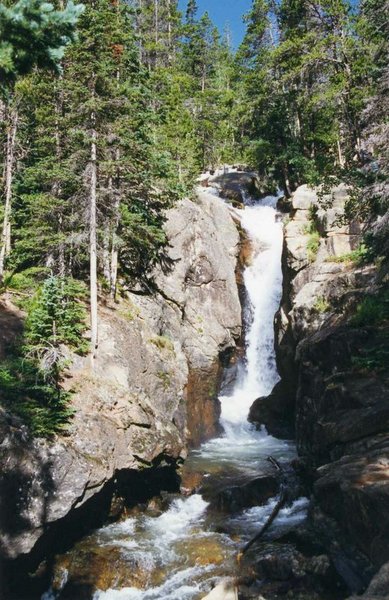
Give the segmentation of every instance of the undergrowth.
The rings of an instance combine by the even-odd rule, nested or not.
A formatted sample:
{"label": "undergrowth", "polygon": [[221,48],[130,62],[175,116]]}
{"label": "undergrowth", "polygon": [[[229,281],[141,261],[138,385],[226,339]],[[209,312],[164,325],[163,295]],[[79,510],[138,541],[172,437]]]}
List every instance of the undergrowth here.
{"label": "undergrowth", "polygon": [[320,245],[320,238],[318,213],[318,209],[316,205],[311,205],[309,209],[309,220],[308,224],[304,226],[303,233],[309,236],[306,247],[307,251],[307,257],[310,262],[314,262],[316,258]]}
{"label": "undergrowth", "polygon": [[74,413],[69,403],[70,395],[59,387],[53,386],[51,382],[47,381],[34,360],[29,360],[17,354],[0,363],[0,399],[2,406],[22,419],[33,435],[40,437],[49,437],[66,430]]}
{"label": "undergrowth", "polygon": [[[72,279],[49,276],[25,304],[27,312],[23,337],[17,340],[7,349],[7,358],[0,363],[0,401],[3,407],[20,417],[34,435],[48,437],[65,430],[68,425],[73,413],[69,403],[70,393],[61,388],[65,369],[68,365],[66,352],[68,348],[79,354],[85,354],[88,350],[89,346],[83,335],[86,328],[86,311],[83,301],[86,291],[83,284]],[[28,276],[25,281],[19,280],[23,286],[28,284]]]}
{"label": "undergrowth", "polygon": [[352,365],[358,370],[380,372],[388,369],[389,365],[389,329],[387,328],[380,332],[374,342],[374,346],[362,349],[358,356],[352,356]]}
{"label": "undergrowth", "polygon": [[358,327],[369,326],[373,326],[377,328],[377,334],[373,346],[369,346],[361,350],[358,356],[352,357],[352,362],[355,368],[359,370],[378,371],[387,370],[389,367],[389,290],[385,289],[374,295],[365,297],[358,305],[355,313],[351,320],[351,324]]}
{"label": "undergrowth", "polygon": [[366,296],[357,306],[355,313],[351,319],[351,324],[355,326],[360,326],[379,325],[389,320],[389,290],[384,290],[375,295]]}
{"label": "undergrowth", "polygon": [[174,345],[171,339],[166,336],[162,335],[157,335],[159,336],[155,336],[148,341],[160,349],[165,349],[174,352]]}
{"label": "undergrowth", "polygon": [[356,250],[337,256],[331,256],[326,259],[326,262],[343,263],[351,263],[357,266],[362,265],[368,262],[371,258],[371,254],[369,249],[363,242]]}
{"label": "undergrowth", "polygon": [[317,312],[321,314],[326,312],[330,310],[331,306],[329,302],[323,297],[318,297],[315,302],[313,306],[313,309]]}

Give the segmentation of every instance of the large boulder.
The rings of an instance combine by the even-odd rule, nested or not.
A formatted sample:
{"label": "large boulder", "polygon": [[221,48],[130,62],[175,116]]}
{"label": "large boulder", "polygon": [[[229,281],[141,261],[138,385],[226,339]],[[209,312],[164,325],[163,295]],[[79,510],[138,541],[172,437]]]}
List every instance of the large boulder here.
{"label": "large boulder", "polygon": [[388,545],[389,533],[389,439],[378,443],[368,451],[347,455],[318,469],[314,489],[315,501],[321,510],[341,524],[344,535],[344,540],[351,539],[358,549],[368,557],[373,566],[377,569],[389,560],[389,549]]}
{"label": "large boulder", "polygon": [[364,594],[347,599],[350,600],[387,600],[389,597],[389,561],[383,565],[376,575],[373,578],[368,588]]}
{"label": "large boulder", "polygon": [[210,593],[203,597],[203,600],[238,600],[238,590],[234,582],[230,580],[225,580],[216,585],[214,589]]}

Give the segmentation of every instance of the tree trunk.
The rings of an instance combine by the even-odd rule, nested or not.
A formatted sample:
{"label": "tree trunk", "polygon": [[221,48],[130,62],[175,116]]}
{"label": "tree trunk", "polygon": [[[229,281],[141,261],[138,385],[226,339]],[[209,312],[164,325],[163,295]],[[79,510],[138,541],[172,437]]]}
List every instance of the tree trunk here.
{"label": "tree trunk", "polygon": [[7,129],[7,136],[5,154],[4,179],[4,194],[5,200],[2,233],[2,239],[0,253],[0,282],[4,277],[5,260],[11,251],[11,215],[12,189],[14,170],[15,150],[18,121],[18,113],[17,109],[8,108],[6,113]]}
{"label": "tree trunk", "polygon": [[[59,165],[62,159],[61,119],[63,114],[63,92],[62,88],[63,82],[63,76],[61,73],[58,79],[59,85],[55,87],[56,98],[55,103],[55,134],[56,158]],[[61,237],[58,252],[58,273],[60,277],[64,277],[66,273],[65,256],[65,240],[64,227],[64,216],[61,209],[58,218],[58,230]],[[62,194],[62,191],[60,181],[56,180],[53,184],[53,188],[52,192],[55,197],[60,198]]]}
{"label": "tree trunk", "polygon": [[167,17],[168,21],[167,25],[168,27],[168,62],[169,66],[172,62],[173,60],[172,29],[172,17],[171,4],[171,0],[167,0],[168,13]]}
{"label": "tree trunk", "polygon": [[107,220],[104,233],[103,232],[102,249],[102,261],[103,275],[106,282],[109,287],[110,284],[111,275],[110,260],[110,239],[111,237],[110,232],[111,228],[110,225],[109,220]]}
{"label": "tree trunk", "polygon": [[160,0],[154,0],[154,5],[155,27],[155,52],[154,67],[158,67],[158,56],[159,30],[159,12],[158,1]]}
{"label": "tree trunk", "polygon": [[118,251],[115,239],[113,239],[113,242],[111,254],[111,266],[110,289],[110,295],[112,299],[116,298],[117,285],[118,263]]}
{"label": "tree trunk", "polygon": [[[117,286],[118,262],[118,253],[117,236],[120,219],[120,169],[119,165],[120,157],[120,148],[116,148],[115,153],[115,158],[117,166],[116,189],[116,194],[113,198],[113,221],[112,228],[111,251],[110,281],[110,295],[112,299],[115,299]],[[118,70],[117,78],[119,81],[120,74]]]}
{"label": "tree trunk", "polygon": [[90,159],[90,308],[91,330],[91,348],[92,364],[95,357],[98,345],[98,316],[97,293],[97,220],[96,216],[97,212],[97,134],[95,126],[96,117],[93,112],[91,116],[92,129],[91,136]]}
{"label": "tree trunk", "polygon": [[287,197],[290,198],[292,193],[291,187],[289,179],[288,169],[286,164],[283,164],[282,167],[284,182],[284,187],[286,194]]}
{"label": "tree trunk", "polygon": [[338,137],[337,142],[338,161],[340,167],[343,168],[345,164],[345,160],[343,156],[340,141]]}

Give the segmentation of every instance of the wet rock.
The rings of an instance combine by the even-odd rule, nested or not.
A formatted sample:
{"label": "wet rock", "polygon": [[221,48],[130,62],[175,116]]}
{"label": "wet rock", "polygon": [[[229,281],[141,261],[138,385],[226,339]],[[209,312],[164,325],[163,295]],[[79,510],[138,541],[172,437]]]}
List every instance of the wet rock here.
{"label": "wet rock", "polygon": [[367,456],[363,455],[351,455],[319,468],[317,474],[318,478],[314,486],[315,500],[323,511],[337,520],[341,525],[345,535],[352,539],[361,552],[367,555],[373,565],[378,568],[385,562],[389,560],[389,547],[387,543],[389,535],[389,439],[386,448],[382,448],[369,452]]}
{"label": "wet rock", "polygon": [[184,541],[182,543],[178,542],[175,547],[178,553],[188,557],[189,563],[201,566],[214,565],[222,565],[226,560],[228,556],[228,552],[222,540],[200,535]]}
{"label": "wet rock", "polygon": [[247,194],[253,197],[259,197],[267,194],[268,187],[266,183],[260,181],[257,174],[253,172],[243,171],[234,171],[216,175],[210,180],[212,185],[215,183],[219,186],[221,195],[224,198],[243,205]]}
{"label": "wet rock", "polygon": [[345,590],[335,569],[332,560],[315,536],[314,532],[303,526],[292,530],[278,539],[259,543],[249,551],[249,555],[244,559],[242,576],[239,588],[242,593],[242,597],[246,599],[257,598],[260,593],[267,599],[271,600],[281,597],[306,600],[329,598],[332,600],[344,598]]}
{"label": "wet rock", "polygon": [[302,455],[310,455],[316,465],[328,462],[334,451],[339,456],[342,446],[346,450],[349,444],[363,438],[381,433],[389,430],[388,409],[385,399],[389,393],[389,379],[385,373],[358,372],[353,367],[353,358],[359,355],[362,349],[367,349],[375,346],[376,332],[364,329],[353,329],[349,327],[325,328],[302,341],[297,350],[297,356],[302,367],[297,395],[296,408],[298,418],[296,431],[298,447]]}
{"label": "wet rock", "polygon": [[231,358],[241,334],[241,309],[235,275],[237,260],[240,249],[240,237],[228,206],[213,195],[199,190],[196,201],[183,200],[169,212],[169,218],[166,224],[166,232],[171,243],[168,253],[168,261],[173,267],[169,270],[156,273],[155,282],[161,296],[159,302],[147,297],[137,298],[137,303],[146,319],[155,325],[160,334],[178,342],[186,359],[188,371],[186,393],[187,427],[190,446],[196,446],[219,431],[218,424],[220,405],[217,399],[218,386],[221,380],[223,364],[221,358],[229,352]]}
{"label": "wet rock", "polygon": [[328,556],[322,555],[307,557],[297,551],[295,547],[291,545],[281,544],[267,545],[257,553],[257,558],[255,568],[257,576],[261,579],[268,579],[281,581],[285,581],[294,578],[302,578],[308,575],[312,575],[324,578],[328,577],[330,570],[330,561]]}
{"label": "wet rock", "polygon": [[205,498],[211,502],[211,508],[215,508],[220,512],[234,513],[246,508],[262,505],[279,492],[280,483],[277,475],[268,474],[246,481],[240,482],[236,485],[222,489],[210,491],[205,489]]}
{"label": "wet rock", "polygon": [[284,196],[283,196],[277,200],[277,210],[281,212],[282,213],[290,213],[292,209],[292,203],[291,199]]}
{"label": "wet rock", "polygon": [[199,471],[188,469],[185,464],[180,471],[181,483],[181,492],[185,495],[190,495],[198,491],[202,484],[204,477],[205,473],[203,471],[197,472]]}
{"label": "wet rock", "polygon": [[[61,589],[60,599],[72,598],[79,598],[80,590],[88,590],[92,593],[98,589],[104,591],[111,588],[133,587],[144,588],[150,581],[150,571],[147,565],[135,556],[131,558],[123,556],[123,552],[120,548],[113,546],[92,546],[88,539],[88,546],[82,544],[70,554],[64,556],[56,563],[52,586],[53,590]],[[63,585],[64,572],[66,575],[66,584]]]}
{"label": "wet rock", "polygon": [[293,411],[295,399],[291,390],[286,387],[281,380],[275,387],[269,396],[258,398],[253,404],[250,409],[248,420],[259,427],[264,425],[269,434],[281,439],[294,439],[294,418]]}
{"label": "wet rock", "polygon": [[201,369],[191,369],[188,378],[188,382],[186,391],[187,397],[187,412],[188,428],[190,433],[189,442],[191,446],[197,446],[202,442],[221,432],[221,427],[219,421],[221,410],[221,406],[218,397],[218,393],[223,372],[222,367],[219,361],[215,359],[215,363]]}

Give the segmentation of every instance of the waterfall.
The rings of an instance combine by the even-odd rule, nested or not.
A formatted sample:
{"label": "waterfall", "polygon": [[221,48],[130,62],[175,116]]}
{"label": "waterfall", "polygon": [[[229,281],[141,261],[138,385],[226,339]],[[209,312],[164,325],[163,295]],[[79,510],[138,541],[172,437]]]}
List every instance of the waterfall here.
{"label": "waterfall", "polygon": [[[282,224],[277,220],[276,197],[268,197],[257,203],[247,199],[245,210],[236,210],[251,245],[251,257],[243,273],[247,302],[243,309],[245,330],[245,355],[239,365],[236,381],[231,394],[220,397],[222,409],[221,417],[224,433],[190,454],[189,461],[192,467],[203,473],[240,473],[250,477],[258,477],[269,453],[282,460],[290,459],[294,452],[293,444],[275,439],[264,431],[258,431],[247,420],[249,409],[256,398],[269,394],[279,378],[276,367],[274,344],[274,317],[279,305],[282,289],[281,257],[283,236]],[[198,493],[187,498],[175,498],[166,512],[158,516],[145,514],[99,530],[95,535],[99,544],[123,548],[123,560],[129,560],[129,569],[133,569],[134,561],[151,570],[148,589],[129,587],[96,592],[93,600],[198,600],[219,578],[232,573],[236,565],[236,554],[243,541],[253,536],[267,519],[275,505],[275,498],[264,506],[255,507],[227,517],[223,515],[223,523],[232,534],[219,532],[213,517],[207,514],[208,503]],[[282,527],[289,521],[296,523],[305,517],[307,501],[300,500],[280,512],[279,521]],[[208,562],[196,558],[205,548],[211,548]],[[224,556],[221,562],[213,561],[213,553],[218,547]],[[165,577],[156,580],[153,573],[162,571]]]}
{"label": "waterfall", "polygon": [[258,454],[265,453],[281,456],[286,444],[268,435],[265,431],[256,431],[255,427],[246,420],[251,406],[258,397],[269,395],[279,379],[276,364],[274,344],[274,317],[280,303],[282,291],[282,273],[281,260],[283,241],[282,223],[278,220],[276,208],[277,197],[269,196],[256,203],[246,197],[246,207],[242,210],[234,209],[250,243],[251,253],[249,263],[244,270],[243,277],[246,293],[246,304],[243,308],[243,317],[245,332],[245,355],[238,367],[237,378],[231,394],[220,397],[221,405],[221,423],[225,432],[222,437],[211,440],[202,446],[201,453],[217,461],[227,461],[226,456],[234,455],[234,461],[240,469],[251,470]]}
{"label": "waterfall", "polygon": [[236,432],[236,425],[246,426],[248,412],[255,399],[261,396],[268,396],[279,379],[276,366],[274,346],[274,316],[280,303],[282,288],[281,258],[283,239],[282,224],[278,222],[275,207],[277,197],[267,197],[259,204],[248,206],[239,212],[241,217],[241,224],[250,241],[252,254],[250,263],[245,269],[243,277],[249,306],[244,307],[244,315],[246,334],[245,363],[240,369],[233,393],[228,397],[221,397],[222,409],[222,423],[227,433]]}

